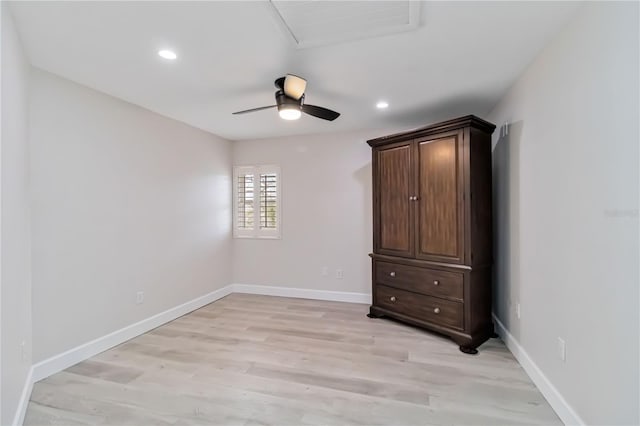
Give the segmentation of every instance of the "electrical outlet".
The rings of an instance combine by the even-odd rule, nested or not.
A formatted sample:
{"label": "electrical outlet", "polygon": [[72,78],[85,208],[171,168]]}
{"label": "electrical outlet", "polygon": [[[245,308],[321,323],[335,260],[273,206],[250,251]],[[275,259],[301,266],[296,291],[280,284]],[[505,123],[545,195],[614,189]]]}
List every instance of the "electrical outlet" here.
{"label": "electrical outlet", "polygon": [[518,319],[522,318],[521,317],[521,310],[520,303],[517,303],[516,306],[516,314]]}
{"label": "electrical outlet", "polygon": [[321,272],[321,276],[328,276],[328,267],[324,266],[323,268],[322,266]]}
{"label": "electrical outlet", "polygon": [[136,293],[136,304],[142,304],[144,301],[144,292],[140,291]]}
{"label": "electrical outlet", "polygon": [[566,343],[562,338],[558,337],[558,354],[561,361],[565,362],[566,360]]}
{"label": "electrical outlet", "polygon": [[343,279],[343,270],[341,269],[337,269],[336,272],[336,279]]}

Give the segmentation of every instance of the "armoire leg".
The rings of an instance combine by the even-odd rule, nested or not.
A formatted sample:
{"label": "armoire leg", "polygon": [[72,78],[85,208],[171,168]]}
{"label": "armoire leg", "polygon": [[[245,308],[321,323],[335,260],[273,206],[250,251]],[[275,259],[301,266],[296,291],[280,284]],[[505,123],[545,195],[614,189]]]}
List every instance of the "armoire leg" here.
{"label": "armoire leg", "polygon": [[378,314],[373,311],[373,309],[370,309],[370,311],[367,315],[367,317],[375,319],[380,317],[382,316]]}
{"label": "armoire leg", "polygon": [[478,353],[477,349],[472,347],[466,346],[459,346],[460,351],[466,354],[469,354],[474,355]]}

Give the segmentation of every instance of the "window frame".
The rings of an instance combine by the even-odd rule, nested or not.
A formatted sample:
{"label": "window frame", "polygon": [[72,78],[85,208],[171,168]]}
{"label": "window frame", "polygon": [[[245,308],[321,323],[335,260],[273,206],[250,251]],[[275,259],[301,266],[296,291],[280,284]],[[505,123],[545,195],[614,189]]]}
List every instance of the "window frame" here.
{"label": "window frame", "polygon": [[[270,165],[237,165],[233,166],[233,238],[256,239],[281,239],[282,198],[281,187],[281,171],[278,165],[268,164]],[[261,181],[260,174],[276,174],[276,229],[260,228],[261,202]],[[239,175],[253,174],[254,190],[254,213],[253,228],[238,228],[239,199],[238,182]]]}

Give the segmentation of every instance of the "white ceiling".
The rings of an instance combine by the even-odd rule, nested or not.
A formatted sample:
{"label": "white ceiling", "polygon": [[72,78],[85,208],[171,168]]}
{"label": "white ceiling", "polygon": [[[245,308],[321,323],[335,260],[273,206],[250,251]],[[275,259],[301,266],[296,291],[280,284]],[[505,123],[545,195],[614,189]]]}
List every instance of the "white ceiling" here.
{"label": "white ceiling", "polygon": [[[26,51],[33,65],[149,109],[232,140],[372,128],[409,128],[464,114],[486,115],[526,66],[577,10],[580,4],[573,2],[427,2],[420,5],[420,20],[417,30],[301,49],[291,42],[291,37],[270,2],[62,2],[13,2],[11,8]],[[336,110],[343,115],[331,123],[308,116],[292,122],[281,120],[274,109],[232,117],[234,111],[274,104],[274,79],[287,73],[299,74],[308,80],[306,102]],[[172,48],[179,54],[178,60],[170,63],[155,54],[160,48]],[[365,15],[374,2],[353,2],[349,14],[360,7]],[[308,19],[300,28],[316,31],[325,10],[314,23]],[[382,98],[391,104],[387,111],[376,110],[374,104]],[[327,33],[340,26],[329,18]]]}

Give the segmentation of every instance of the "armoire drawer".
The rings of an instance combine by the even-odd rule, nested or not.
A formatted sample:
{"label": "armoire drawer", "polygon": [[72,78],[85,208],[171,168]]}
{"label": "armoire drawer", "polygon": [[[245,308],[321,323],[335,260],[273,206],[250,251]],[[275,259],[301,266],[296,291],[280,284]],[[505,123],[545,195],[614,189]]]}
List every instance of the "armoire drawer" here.
{"label": "armoire drawer", "polygon": [[375,285],[376,297],[376,304],[380,307],[406,315],[416,319],[452,328],[463,329],[464,325],[464,316],[463,309],[464,305],[461,303],[418,294],[382,285]]}
{"label": "armoire drawer", "polygon": [[463,300],[463,274],[432,269],[411,266],[380,261],[376,261],[375,282],[402,289],[428,295]]}

